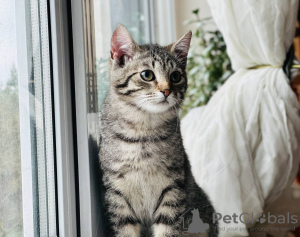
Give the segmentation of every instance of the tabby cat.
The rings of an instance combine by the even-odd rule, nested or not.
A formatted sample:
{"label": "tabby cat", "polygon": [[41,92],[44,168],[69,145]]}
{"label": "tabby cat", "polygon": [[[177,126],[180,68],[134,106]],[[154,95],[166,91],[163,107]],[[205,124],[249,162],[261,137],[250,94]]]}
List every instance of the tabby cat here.
{"label": "tabby cat", "polygon": [[183,214],[189,210],[197,208],[204,223],[209,223],[209,236],[217,236],[218,232],[217,225],[212,218],[214,209],[208,198],[201,188],[197,186],[191,172],[191,168],[184,149],[180,131],[178,112],[182,104],[187,87],[186,62],[192,34],[190,31],[175,43],[165,47],[154,44],[138,45],[132,38],[124,26],[120,25],[114,30],[111,42],[110,77],[110,91],[102,107],[100,126],[101,131],[99,156],[101,165],[103,195],[103,207],[105,216],[106,236],[131,237],[141,236],[174,237],[183,235]]}

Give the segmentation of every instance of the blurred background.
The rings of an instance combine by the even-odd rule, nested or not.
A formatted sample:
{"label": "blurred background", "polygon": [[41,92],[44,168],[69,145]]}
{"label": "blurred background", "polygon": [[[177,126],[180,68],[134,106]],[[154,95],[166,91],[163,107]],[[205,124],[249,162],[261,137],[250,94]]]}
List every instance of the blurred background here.
{"label": "blurred background", "polygon": [[[0,237],[24,236],[24,229],[31,225],[34,236],[54,236],[49,233],[58,233],[58,201],[59,191],[56,187],[61,180],[56,175],[55,124],[61,121],[54,121],[54,114],[59,112],[54,109],[53,63],[51,54],[52,44],[51,37],[57,33],[50,20],[56,12],[50,5],[51,1],[25,0],[0,0],[0,146]],[[70,42],[74,36],[73,42],[69,44],[73,60],[84,67],[84,78],[75,79],[77,67],[73,64],[74,73],[70,73],[71,93],[76,104],[68,104],[72,108],[78,108],[72,114],[79,120],[80,116],[86,117],[86,124],[82,125],[73,120],[74,134],[80,137],[81,126],[87,126],[86,144],[90,147],[84,159],[88,159],[86,166],[80,165],[81,157],[74,155],[76,207],[82,210],[86,198],[83,187],[91,186],[90,203],[89,211],[76,214],[89,216],[94,224],[92,233],[98,233],[99,220],[98,187],[97,152],[93,146],[94,142],[98,140],[97,124],[100,110],[109,86],[108,71],[108,61],[110,49],[110,39],[113,31],[117,24],[124,24],[138,44],[153,43],[168,45],[190,30],[194,31],[187,66],[189,87],[181,113],[181,118],[192,108],[207,104],[215,92],[233,72],[222,35],[217,29],[205,0],[83,0],[79,1],[62,1],[72,14],[67,19]],[[294,44],[296,55],[300,59],[300,28],[297,27]],[[293,82],[293,89],[300,94],[300,75]],[[83,39],[83,45],[78,44],[74,35],[77,31]],[[82,49],[84,56],[83,61],[78,61],[77,51]],[[75,101],[75,88],[77,96],[83,94],[86,101]],[[78,88],[75,80],[83,80],[85,86]],[[81,142],[74,151],[80,153]],[[88,176],[84,176],[84,169],[88,170]],[[78,19],[83,25],[75,24]],[[290,235],[295,237],[297,230]],[[84,223],[83,218],[78,221]]]}

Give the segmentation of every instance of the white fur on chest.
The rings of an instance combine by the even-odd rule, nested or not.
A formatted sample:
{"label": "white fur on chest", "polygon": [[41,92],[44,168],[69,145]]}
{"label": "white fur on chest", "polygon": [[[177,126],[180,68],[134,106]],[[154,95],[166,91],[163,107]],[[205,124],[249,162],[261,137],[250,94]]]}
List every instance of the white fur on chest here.
{"label": "white fur on chest", "polygon": [[[115,146],[114,154],[119,160],[111,163],[111,168],[124,176],[113,181],[113,185],[128,198],[129,203],[133,208],[137,216],[141,220],[151,220],[159,198],[165,188],[173,183],[173,180],[167,176],[161,160],[167,156],[168,144],[162,141],[160,144],[150,142],[146,144],[138,143],[128,143],[123,141],[119,141],[117,146]],[[151,157],[143,157],[142,153],[151,153]]]}
{"label": "white fur on chest", "polygon": [[[172,180],[164,174],[156,170],[155,165],[149,165],[141,164],[139,169],[131,171],[124,175],[124,178],[115,181],[116,188],[122,192],[128,199],[136,214],[139,219],[143,220],[147,220],[152,219],[152,215],[158,202],[158,200],[164,188],[171,184]],[[138,166],[138,164],[135,165]]]}

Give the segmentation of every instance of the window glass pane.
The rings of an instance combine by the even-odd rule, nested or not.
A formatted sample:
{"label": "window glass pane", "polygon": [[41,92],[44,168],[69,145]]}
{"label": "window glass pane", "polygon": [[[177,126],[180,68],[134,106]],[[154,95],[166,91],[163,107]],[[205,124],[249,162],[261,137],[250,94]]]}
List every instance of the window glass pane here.
{"label": "window glass pane", "polygon": [[112,30],[120,23],[127,27],[128,30],[132,35],[136,42],[140,44],[149,43],[150,40],[149,35],[149,29],[147,29],[147,23],[149,23],[147,17],[149,15],[148,8],[148,1],[131,0],[127,1],[115,0],[110,0],[110,12],[111,28]]}
{"label": "window glass pane", "polygon": [[17,71],[17,49],[15,15],[15,1],[1,0],[0,17],[0,103],[0,187],[0,236],[22,236],[23,232],[22,196],[21,158],[20,151],[20,137],[19,114],[18,74]]}
{"label": "window glass pane", "polygon": [[47,0],[20,0],[16,1],[2,0],[0,12],[0,135],[0,236],[48,236],[56,236],[56,214],[53,128],[50,56],[49,49],[49,34]]}

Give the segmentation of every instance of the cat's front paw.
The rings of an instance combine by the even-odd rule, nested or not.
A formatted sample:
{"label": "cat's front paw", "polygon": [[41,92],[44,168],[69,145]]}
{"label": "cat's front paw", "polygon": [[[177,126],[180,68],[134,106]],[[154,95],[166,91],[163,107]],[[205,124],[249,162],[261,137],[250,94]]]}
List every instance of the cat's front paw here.
{"label": "cat's front paw", "polygon": [[127,224],[127,225],[122,226],[124,227],[119,228],[117,232],[116,237],[140,237],[140,225],[136,224],[138,225]]}
{"label": "cat's front paw", "polygon": [[175,229],[173,226],[171,226],[163,224],[156,224],[153,226],[154,236],[155,237],[180,237],[181,235],[180,231]]}

